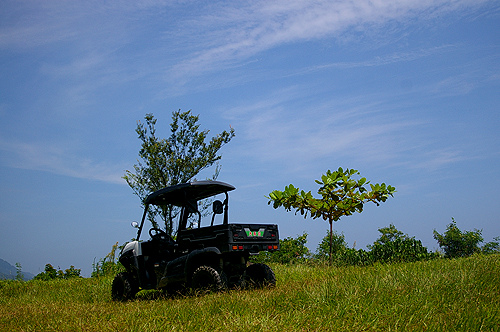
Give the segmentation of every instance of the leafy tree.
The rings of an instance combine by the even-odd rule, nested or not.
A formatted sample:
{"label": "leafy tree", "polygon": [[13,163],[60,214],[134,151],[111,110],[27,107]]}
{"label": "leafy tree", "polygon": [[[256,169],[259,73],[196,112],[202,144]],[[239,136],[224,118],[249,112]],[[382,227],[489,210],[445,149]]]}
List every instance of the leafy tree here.
{"label": "leafy tree", "polygon": [[275,190],[269,194],[269,200],[268,204],[272,204],[275,209],[282,206],[288,211],[294,209],[295,213],[299,213],[306,218],[308,214],[314,219],[322,218],[330,223],[330,247],[329,254],[330,264],[332,261],[333,239],[333,222],[338,220],[343,216],[348,216],[357,212],[361,213],[366,202],[374,202],[377,206],[381,202],[385,202],[389,196],[393,196],[395,188],[384,183],[380,184],[370,184],[370,191],[365,187],[370,183],[364,178],[355,179],[352,177],[360,175],[358,171],[353,169],[345,169],[340,168],[333,172],[329,170],[316,183],[320,185],[318,193],[322,198],[314,198],[310,191],[306,192],[295,187],[291,184],[285,187],[284,191]]}
{"label": "leafy tree", "polygon": [[58,278],[57,277],[57,270],[50,264],[46,264],[45,267],[44,272],[39,273],[39,274],[34,277],[35,280],[41,280],[46,281],[54,279]]}
{"label": "leafy tree", "polygon": [[[192,115],[191,111],[182,112],[180,110],[172,113],[172,122],[170,126],[171,135],[164,139],[158,137],[156,133],[156,120],[152,114],[146,114],[145,119],[145,124],[138,122],[136,131],[142,143],[139,153],[140,160],[134,166],[134,172],[127,170],[123,177],[134,192],[143,202],[149,193],[173,185],[190,181],[201,171],[215,164],[216,166],[212,179],[215,180],[219,174],[220,168],[217,162],[221,159],[221,155],[217,152],[235,136],[233,127],[228,131],[224,131],[207,141],[209,130],[200,130],[199,116]],[[148,216],[149,220],[156,226],[155,216],[159,216],[165,225],[166,232],[171,235],[174,233],[173,222],[176,210],[172,205],[152,208]]]}
{"label": "leafy tree", "polygon": [[71,264],[70,268],[65,270],[64,274],[64,278],[67,279],[71,278],[80,277],[81,269],[77,269],[72,265]]}
{"label": "leafy tree", "polygon": [[446,230],[443,234],[439,234],[436,230],[433,231],[434,237],[438,242],[439,246],[444,250],[445,257],[449,258],[464,257],[472,255],[472,254],[480,251],[479,243],[483,242],[482,231],[480,230],[468,231],[462,232],[458,227],[453,217],[452,222],[448,224]]}

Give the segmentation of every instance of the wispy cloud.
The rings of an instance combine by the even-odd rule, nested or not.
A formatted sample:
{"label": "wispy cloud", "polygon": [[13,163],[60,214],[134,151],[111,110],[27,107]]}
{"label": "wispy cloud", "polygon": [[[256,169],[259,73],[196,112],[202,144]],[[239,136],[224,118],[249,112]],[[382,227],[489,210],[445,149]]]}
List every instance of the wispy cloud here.
{"label": "wispy cloud", "polygon": [[313,73],[320,71],[332,69],[347,69],[365,67],[373,67],[389,65],[397,63],[408,62],[431,56],[440,55],[446,52],[450,52],[456,48],[456,45],[442,45],[442,46],[425,49],[419,49],[409,52],[398,52],[382,56],[378,56],[367,60],[355,62],[338,62],[312,66],[295,72],[293,75],[299,75]]}
{"label": "wispy cloud", "polygon": [[0,140],[0,161],[5,165],[14,168],[24,169],[48,172],[59,175],[85,179],[102,181],[111,183],[124,184],[124,180],[120,178],[124,173],[125,165],[109,164],[105,162],[97,162],[92,160],[79,157],[72,153],[69,148],[55,144],[39,143],[16,142]]}
{"label": "wispy cloud", "polygon": [[416,149],[415,144],[426,144],[431,145],[431,141],[426,142],[420,137],[408,136],[408,133],[419,132],[418,128],[424,127],[426,122],[401,114],[396,114],[392,111],[396,106],[370,96],[351,98],[341,100],[329,101],[322,105],[321,102],[306,106],[296,105],[302,91],[311,89],[295,87],[295,89],[288,89],[257,102],[228,110],[226,116],[244,136],[244,146],[237,147],[241,153],[256,159],[265,164],[278,162],[289,165],[301,165],[305,168],[336,156],[338,158],[354,160],[358,163],[384,165],[400,163],[405,159],[408,164],[412,164],[411,160],[420,158],[410,151]]}
{"label": "wispy cloud", "polygon": [[499,81],[500,77],[499,55],[493,57],[479,57],[468,63],[462,63],[460,68],[452,68],[453,75],[447,77],[440,80],[429,87],[431,93],[442,96],[454,96],[465,95],[487,84],[490,84],[494,81]]}
{"label": "wispy cloud", "polygon": [[97,45],[114,45],[128,41],[135,29],[141,29],[136,21],[143,15],[147,18],[149,9],[161,12],[158,8],[166,9],[171,5],[171,1],[156,1],[138,2],[122,1],[104,2],[98,1],[72,2],[55,0],[51,1],[33,1],[29,0],[24,2],[14,1],[3,1],[0,16],[3,24],[0,28],[0,49],[7,48],[11,49],[24,50],[61,42],[74,42],[77,47],[93,48]]}
{"label": "wispy cloud", "polygon": [[[19,7],[13,1],[0,15],[0,49],[21,52],[27,49],[43,50],[46,45],[58,45],[51,52],[61,47],[68,51],[63,59],[51,59],[39,65],[40,74],[64,84],[56,93],[63,96],[59,102],[75,105],[93,100],[89,96],[98,88],[145,77],[154,82],[158,91],[180,86],[196,77],[215,72],[219,72],[247,64],[259,53],[282,45],[324,38],[340,38],[350,29],[361,33],[389,24],[405,26],[407,21],[427,21],[438,15],[454,11],[467,15],[475,7],[491,1],[485,0],[429,0],[381,1],[359,0],[317,1],[293,0],[248,2],[208,2],[202,9],[192,10],[199,4],[193,1],[103,2],[29,1]],[[389,117],[384,110],[385,101],[379,98],[324,105],[317,103],[301,111],[294,103],[314,90],[312,86],[304,87],[292,86],[255,102],[233,108],[225,115],[241,126],[248,141],[248,152],[263,158],[297,158],[313,161],[335,153],[356,154],[361,151],[365,157],[387,161],[398,156],[403,147],[401,141],[411,142],[401,132],[422,125],[418,119]],[[56,173],[115,181],[122,170],[109,172],[107,166],[78,157],[67,158],[66,150],[55,146],[49,147],[39,144],[2,142],[1,150],[16,156],[16,167],[48,170]],[[396,52],[366,60],[320,64],[296,71],[296,75],[333,68],[343,69],[380,66],[415,60],[454,50],[457,46],[445,44],[437,47],[418,49],[412,52]],[[433,87],[436,94],[448,89],[457,93],[469,92],[473,86],[467,77],[458,75],[454,77],[443,78]],[[175,13],[168,13],[171,9],[190,13],[182,21],[176,20]],[[156,25],[154,30],[142,29],[143,25]],[[440,165],[457,158],[443,158]],[[60,109],[77,109],[65,106]],[[143,43],[148,45],[142,52]],[[487,76],[494,78],[498,73]]]}
{"label": "wispy cloud", "polygon": [[[58,45],[66,50],[71,50],[65,63],[50,60],[44,69],[49,69],[56,75],[79,75],[87,77],[93,73],[106,78],[106,82],[131,80],[146,76],[157,84],[158,80],[167,81],[166,85],[179,86],[189,82],[193,78],[243,65],[259,53],[281,45],[324,38],[341,38],[349,29],[364,33],[393,22],[404,26],[406,21],[431,20],[434,16],[453,11],[466,13],[489,0],[416,0],[398,1],[346,0],[330,1],[281,0],[275,1],[231,2],[212,2],[204,4],[191,1],[154,1],[140,2],[118,1],[110,3],[98,2],[34,1],[6,3],[0,15],[0,49],[19,51],[37,49],[42,52],[45,45]],[[394,54],[394,58],[389,57],[374,59],[370,62],[334,64],[334,66],[370,66],[410,60],[438,50],[423,50],[419,52]],[[182,22],[177,19],[176,12],[189,13]],[[129,62],[134,62],[135,71],[128,71]],[[128,49],[127,57],[121,53],[121,49]],[[147,28],[155,25],[154,34]],[[142,50],[145,43],[148,47],[144,54]],[[97,81],[93,77],[86,84]]]}
{"label": "wispy cloud", "polygon": [[[361,96],[356,95],[337,98],[319,99],[313,102],[304,102],[304,94],[315,90],[309,86],[295,86],[265,95],[258,101],[243,102],[239,106],[226,110],[224,115],[234,126],[242,139],[231,153],[241,160],[256,160],[256,165],[279,165],[288,173],[299,174],[318,167],[330,167],[331,161],[360,165],[359,167],[390,168],[412,172],[420,171],[439,172],[452,168],[455,164],[479,158],[485,158],[489,152],[474,148],[474,142],[465,143],[461,140],[449,138],[458,129],[452,121],[438,118],[431,112],[424,112],[421,105],[412,100],[408,100],[407,92],[402,91],[403,97],[399,98],[392,93],[374,93]],[[417,91],[417,98],[427,92]],[[442,121],[446,121],[446,127],[441,126]]]}
{"label": "wispy cloud", "polygon": [[[456,1],[437,0],[383,1],[313,1],[298,1],[264,1],[254,2],[250,5],[241,7],[236,6],[221,10],[219,15],[212,13],[199,17],[199,25],[207,25],[210,19],[211,34],[202,34],[201,49],[191,57],[179,63],[172,68],[171,73],[176,77],[186,77],[216,70],[233,62],[245,59],[265,50],[284,44],[326,37],[337,37],[353,27],[360,31],[373,29],[373,27],[391,22],[398,22],[404,25],[406,20],[427,20],[450,11],[460,11],[465,14],[470,9],[487,1],[460,0]],[[401,59],[379,59],[378,63],[383,62],[399,61]]]}

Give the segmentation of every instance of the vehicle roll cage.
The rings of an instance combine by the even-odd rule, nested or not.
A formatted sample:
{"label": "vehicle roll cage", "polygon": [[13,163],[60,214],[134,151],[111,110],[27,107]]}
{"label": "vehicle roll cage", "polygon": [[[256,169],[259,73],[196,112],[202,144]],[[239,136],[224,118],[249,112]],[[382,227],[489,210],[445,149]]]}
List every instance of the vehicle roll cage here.
{"label": "vehicle roll cage", "polygon": [[[222,204],[224,216],[223,219],[223,224],[228,225],[228,192],[235,189],[233,185],[218,181],[194,181],[196,182],[185,183],[167,187],[154,192],[147,196],[144,202],[145,206],[143,215],[138,229],[137,240],[139,240],[145,221],[150,204],[159,206],[166,205],[173,205],[181,207],[181,215],[179,221],[179,226],[178,230],[186,229],[189,214],[196,213],[199,215],[198,229],[201,224],[201,213],[199,212],[197,202],[200,200],[223,193],[225,194],[225,199]],[[213,203],[213,210],[214,214],[212,218],[211,227],[216,214],[221,214],[220,209],[220,201]]]}

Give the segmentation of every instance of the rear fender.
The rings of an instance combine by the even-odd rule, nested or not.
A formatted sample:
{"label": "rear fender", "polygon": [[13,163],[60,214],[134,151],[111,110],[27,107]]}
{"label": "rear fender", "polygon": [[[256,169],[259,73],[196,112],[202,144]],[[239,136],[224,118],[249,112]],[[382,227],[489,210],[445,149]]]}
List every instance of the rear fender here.
{"label": "rear fender", "polygon": [[207,247],[209,248],[200,249],[192,251],[188,256],[185,268],[185,273],[189,281],[193,273],[198,267],[203,265],[210,266],[220,271],[222,270],[222,260],[221,253],[219,249],[215,247]]}

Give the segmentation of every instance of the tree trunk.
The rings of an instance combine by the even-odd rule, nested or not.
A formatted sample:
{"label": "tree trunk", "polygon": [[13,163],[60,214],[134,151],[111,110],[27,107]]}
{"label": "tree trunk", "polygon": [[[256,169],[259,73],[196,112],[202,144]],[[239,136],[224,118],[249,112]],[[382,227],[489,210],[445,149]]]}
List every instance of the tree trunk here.
{"label": "tree trunk", "polygon": [[332,264],[332,251],[333,233],[332,231],[333,227],[333,220],[329,220],[330,228],[330,233],[329,242],[330,240],[329,247],[329,261],[330,267]]}

